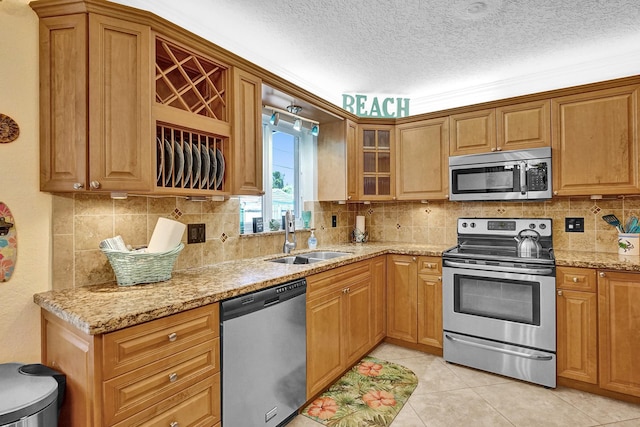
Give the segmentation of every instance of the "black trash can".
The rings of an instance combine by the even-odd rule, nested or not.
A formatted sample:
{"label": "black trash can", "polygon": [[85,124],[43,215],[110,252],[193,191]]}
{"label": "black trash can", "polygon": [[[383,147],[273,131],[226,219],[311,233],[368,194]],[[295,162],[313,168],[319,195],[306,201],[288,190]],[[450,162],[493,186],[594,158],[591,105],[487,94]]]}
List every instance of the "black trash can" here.
{"label": "black trash can", "polygon": [[41,364],[34,364],[26,365],[18,363],[0,364],[0,427],[15,427],[19,426],[40,427],[57,427],[59,414],[64,398],[66,386],[66,376]]}

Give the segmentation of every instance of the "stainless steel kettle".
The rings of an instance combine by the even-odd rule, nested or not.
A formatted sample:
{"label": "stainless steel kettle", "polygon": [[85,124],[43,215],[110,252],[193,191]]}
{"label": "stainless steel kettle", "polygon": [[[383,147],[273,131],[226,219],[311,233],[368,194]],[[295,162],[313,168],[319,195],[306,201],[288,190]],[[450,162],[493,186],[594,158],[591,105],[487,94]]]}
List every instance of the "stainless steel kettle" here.
{"label": "stainless steel kettle", "polygon": [[[540,235],[537,231],[530,229],[524,229],[519,232],[517,238],[515,235],[514,238],[518,243],[517,248],[517,253],[519,257],[539,258],[541,253],[542,247],[539,242]],[[525,233],[533,233],[529,235],[525,235]]]}

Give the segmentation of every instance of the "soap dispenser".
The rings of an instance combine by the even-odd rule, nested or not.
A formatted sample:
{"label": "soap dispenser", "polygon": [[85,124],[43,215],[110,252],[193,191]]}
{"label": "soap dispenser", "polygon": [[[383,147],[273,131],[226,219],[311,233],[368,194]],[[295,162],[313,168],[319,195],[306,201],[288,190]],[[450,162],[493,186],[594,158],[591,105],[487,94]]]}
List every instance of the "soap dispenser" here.
{"label": "soap dispenser", "polygon": [[315,230],[313,227],[311,230],[311,233],[308,239],[308,248],[311,249],[316,249],[317,245],[317,239],[314,234]]}

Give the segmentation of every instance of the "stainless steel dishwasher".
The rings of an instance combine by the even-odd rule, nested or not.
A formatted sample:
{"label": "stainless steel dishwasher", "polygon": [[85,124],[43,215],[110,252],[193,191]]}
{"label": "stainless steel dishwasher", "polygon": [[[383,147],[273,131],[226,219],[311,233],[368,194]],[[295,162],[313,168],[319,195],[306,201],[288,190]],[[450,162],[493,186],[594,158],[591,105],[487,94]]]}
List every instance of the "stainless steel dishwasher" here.
{"label": "stainless steel dishwasher", "polygon": [[306,400],[306,279],[302,279],[227,300],[221,302],[222,376],[222,427],[253,426],[282,426],[291,420]]}

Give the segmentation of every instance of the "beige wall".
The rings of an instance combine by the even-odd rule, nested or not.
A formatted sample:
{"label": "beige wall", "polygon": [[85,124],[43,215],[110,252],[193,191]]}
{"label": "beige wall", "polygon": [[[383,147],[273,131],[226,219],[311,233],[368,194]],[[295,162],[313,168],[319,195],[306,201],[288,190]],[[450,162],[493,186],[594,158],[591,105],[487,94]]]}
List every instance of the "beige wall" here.
{"label": "beige wall", "polygon": [[50,289],[51,195],[39,192],[38,106],[38,22],[36,14],[22,1],[0,2],[0,56],[2,63],[0,67],[0,112],[13,118],[20,127],[20,136],[15,142],[0,145],[0,200],[8,205],[15,217],[18,243],[18,257],[14,275],[8,282],[0,283],[0,363],[13,361],[26,362],[40,362],[40,332],[39,309],[32,301],[32,294]]}

